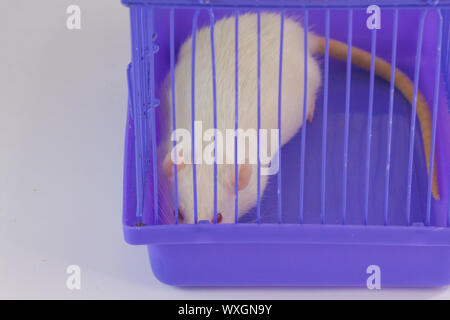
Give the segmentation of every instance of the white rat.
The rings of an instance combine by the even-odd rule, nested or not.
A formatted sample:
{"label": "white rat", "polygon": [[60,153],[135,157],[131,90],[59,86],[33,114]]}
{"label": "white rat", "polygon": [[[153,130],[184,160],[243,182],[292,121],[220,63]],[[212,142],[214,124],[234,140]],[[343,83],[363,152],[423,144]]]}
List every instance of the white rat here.
{"label": "white rat", "polygon": [[[283,51],[281,127],[281,146],[289,141],[301,127],[303,119],[304,81],[304,30],[299,22],[287,17],[284,22]],[[235,17],[227,17],[216,22],[214,26],[216,83],[217,127],[225,136],[226,129],[235,129]],[[278,93],[280,38],[280,16],[272,13],[261,13],[260,82],[260,97],[261,129],[278,129]],[[238,119],[238,127],[244,130],[257,128],[257,15],[252,13],[239,16],[238,73],[239,82]],[[213,127],[213,95],[210,26],[197,30],[196,40],[195,75],[195,120],[202,122],[203,132]],[[189,37],[180,48],[175,74],[176,127],[185,129],[192,134],[191,103],[192,37]],[[179,223],[194,223],[194,205],[193,166],[190,161],[191,150],[178,150],[180,158],[186,156],[177,166]],[[235,219],[235,165],[218,164],[217,187],[217,222],[232,223]],[[214,165],[196,163],[197,203],[198,221],[203,220],[214,222]],[[312,121],[317,93],[321,84],[321,73],[319,64],[312,54],[324,52],[324,39],[308,32],[307,76],[308,86],[306,111],[308,121]],[[162,107],[169,115],[162,145],[159,149],[160,167],[173,185],[174,175],[174,166],[171,155],[173,144],[171,139],[172,127],[172,103],[171,80],[169,72],[163,87]],[[257,164],[247,162],[239,164],[238,175],[238,217],[256,205],[257,199]],[[347,46],[334,40],[330,40],[330,56],[346,60]],[[370,53],[357,49],[356,53],[352,52],[353,63],[370,69]],[[262,196],[267,184],[268,176],[260,175],[260,195]],[[376,70],[377,74],[385,78],[389,75],[390,65],[381,70]],[[423,110],[423,101],[419,99],[418,109]],[[377,64],[383,61],[377,57]]]}
{"label": "white rat", "polygon": [[[282,145],[291,139],[301,127],[303,114],[304,52],[304,32],[300,24],[290,19],[285,19],[284,30],[281,126],[281,141]],[[235,51],[234,16],[217,21],[214,27],[216,81],[217,127],[224,135],[227,128],[234,130],[235,122]],[[261,13],[260,83],[261,97],[260,101],[261,129],[278,129],[278,84],[279,66],[280,16],[275,14]],[[239,42],[238,53],[239,103],[238,127],[244,130],[257,128],[257,14],[247,14],[239,17]],[[195,66],[195,121],[202,121],[203,131],[214,127],[213,118],[212,57],[211,53],[210,28],[206,27],[197,31]],[[176,127],[187,129],[192,134],[191,113],[191,79],[192,37],[181,46],[175,71]],[[218,164],[218,222],[234,222],[235,184],[235,172],[234,165]],[[213,221],[214,209],[214,166],[209,164],[196,164],[198,219]],[[194,223],[193,165],[182,163],[177,166],[178,176],[179,222]],[[238,176],[239,200],[239,216],[254,207],[257,197],[257,164],[239,164]],[[307,118],[312,121],[317,91],[321,83],[320,66],[311,54],[316,45],[311,38],[309,46],[308,67]],[[174,166],[171,157],[172,143],[169,131],[165,140],[165,154],[163,166],[166,175],[173,179]],[[162,107],[170,110],[172,105],[170,82],[169,76],[166,82]],[[267,182],[267,175],[261,175],[260,193],[262,197]],[[192,150],[182,150],[190,155]]]}

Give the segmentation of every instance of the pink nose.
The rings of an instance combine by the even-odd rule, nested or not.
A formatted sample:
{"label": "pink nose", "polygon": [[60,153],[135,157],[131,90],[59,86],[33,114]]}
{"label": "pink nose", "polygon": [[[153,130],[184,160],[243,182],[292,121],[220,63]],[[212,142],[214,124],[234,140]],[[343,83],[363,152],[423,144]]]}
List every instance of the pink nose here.
{"label": "pink nose", "polygon": [[[221,223],[223,218],[222,214],[221,213],[217,213],[217,223]],[[211,223],[214,223],[214,217],[211,221]]]}

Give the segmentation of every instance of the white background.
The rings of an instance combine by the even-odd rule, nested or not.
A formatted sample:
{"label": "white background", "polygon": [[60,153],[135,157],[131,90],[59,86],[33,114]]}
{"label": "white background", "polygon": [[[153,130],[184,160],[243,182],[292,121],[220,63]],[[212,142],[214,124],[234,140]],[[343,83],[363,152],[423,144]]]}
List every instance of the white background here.
{"label": "white background", "polygon": [[[123,240],[121,219],[123,147],[127,97],[125,69],[130,59],[130,47],[128,10],[117,0],[50,0],[32,1],[0,1],[0,263],[0,298],[55,298],[68,299],[91,298],[186,299],[255,299],[354,298],[358,299],[409,298],[450,299],[450,288],[420,289],[383,289],[379,291],[364,289],[266,288],[175,288],[159,283],[152,274],[145,247],[128,245]],[[82,30],[70,32],[66,27],[66,8],[71,4],[78,4],[82,10]],[[81,267],[81,290],[68,290],[66,286],[66,268],[73,263]]]}

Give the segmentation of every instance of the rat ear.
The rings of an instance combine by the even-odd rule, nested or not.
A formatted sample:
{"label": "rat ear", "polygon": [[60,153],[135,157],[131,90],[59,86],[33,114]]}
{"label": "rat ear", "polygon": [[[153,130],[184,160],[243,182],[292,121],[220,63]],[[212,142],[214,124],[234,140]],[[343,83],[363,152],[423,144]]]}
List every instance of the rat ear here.
{"label": "rat ear", "polygon": [[[250,181],[251,176],[252,172],[252,167],[249,163],[245,163],[240,165],[239,164],[238,173],[238,191],[240,191],[247,187]],[[231,169],[230,179],[234,191],[235,185],[235,175],[234,166],[232,171]]]}
{"label": "rat ear", "polygon": [[[167,177],[172,178],[174,175],[174,162],[172,161],[171,152],[168,152],[164,159],[163,164],[163,170]],[[176,167],[178,172],[186,167],[186,165],[182,159],[181,162],[178,163]],[[182,158],[183,152],[182,148],[179,153],[179,154]]]}

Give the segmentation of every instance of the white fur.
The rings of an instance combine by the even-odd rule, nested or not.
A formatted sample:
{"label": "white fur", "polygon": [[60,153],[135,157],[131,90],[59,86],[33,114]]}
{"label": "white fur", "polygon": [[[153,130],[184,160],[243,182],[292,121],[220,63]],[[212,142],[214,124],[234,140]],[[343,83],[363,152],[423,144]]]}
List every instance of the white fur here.
{"label": "white fur", "polygon": [[[304,78],[304,30],[299,22],[286,18],[284,24],[283,70],[282,85],[282,116],[281,141],[283,145],[295,135],[302,125]],[[215,22],[215,54],[218,128],[225,134],[225,129],[235,129],[235,17],[229,17]],[[250,128],[257,129],[257,14],[246,14],[239,17],[239,128],[246,130]],[[280,16],[276,14],[261,13],[261,129],[278,129],[278,85],[280,34]],[[195,120],[203,120],[203,130],[213,127],[212,73],[210,37],[210,27],[204,27],[197,32],[196,45],[195,93]],[[177,128],[185,128],[191,132],[191,64],[192,38],[188,38],[181,48],[175,70],[175,95]],[[214,186],[213,165],[196,165],[197,175],[197,189],[198,219],[212,221],[214,208]],[[235,199],[233,183],[234,165],[218,165],[218,211],[223,215],[223,222],[234,222],[234,207]],[[178,184],[179,206],[185,218],[184,223],[194,223],[192,164],[178,171]],[[311,54],[315,51],[310,49],[308,55],[308,75],[307,112],[308,118],[312,118],[317,93],[321,80],[319,64]],[[239,217],[257,204],[257,167],[253,164],[251,178],[248,186],[239,192]],[[162,106],[170,113],[171,105],[170,74],[166,80]],[[160,152],[166,153],[173,147],[170,138],[172,127],[170,120]],[[261,197],[267,184],[267,176],[261,176]],[[309,48],[315,49],[315,37],[310,33]]]}

